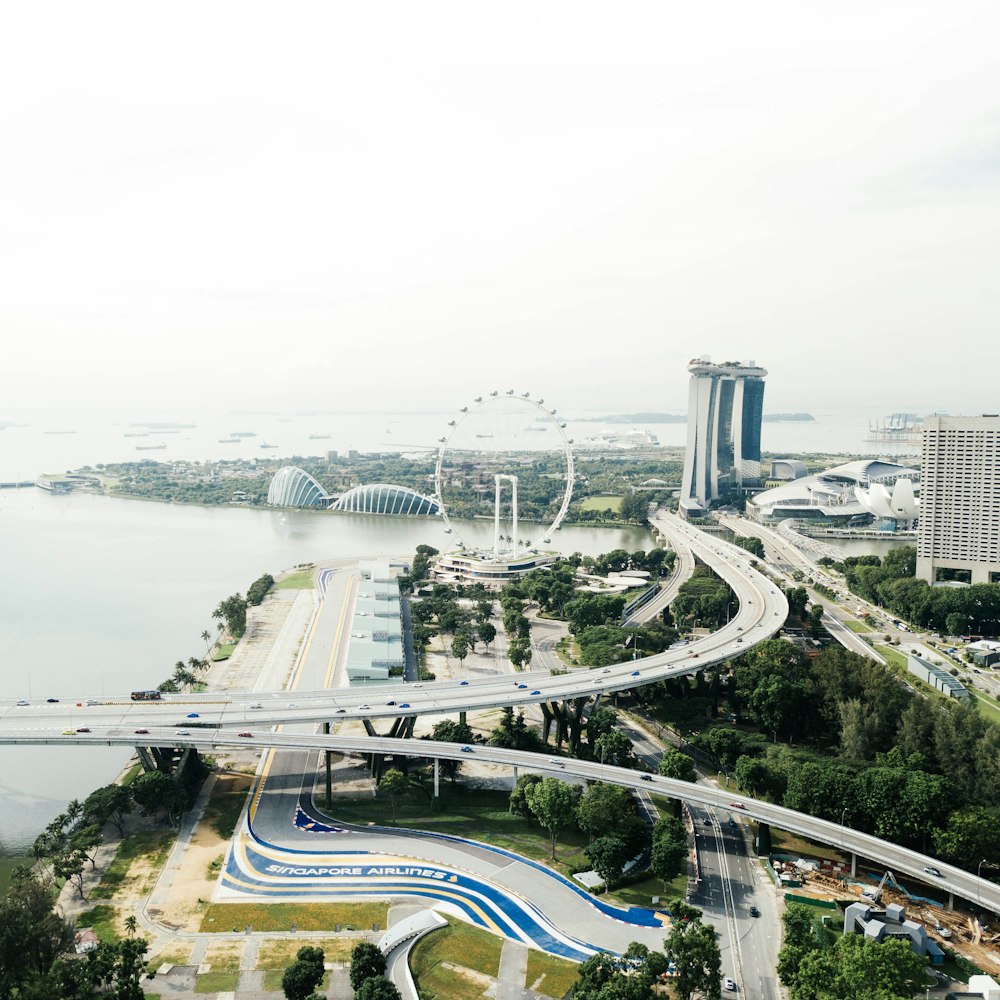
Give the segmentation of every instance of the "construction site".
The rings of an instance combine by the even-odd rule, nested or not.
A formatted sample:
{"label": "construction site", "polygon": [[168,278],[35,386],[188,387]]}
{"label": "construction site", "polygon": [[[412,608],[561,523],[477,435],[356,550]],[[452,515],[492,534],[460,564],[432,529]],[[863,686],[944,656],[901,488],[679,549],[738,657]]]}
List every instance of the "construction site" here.
{"label": "construction site", "polygon": [[903,907],[911,920],[921,922],[929,938],[937,943],[941,949],[950,950],[966,958],[985,972],[992,975],[1000,974],[1000,924],[984,924],[974,913],[948,908],[943,904],[916,894],[899,883],[891,871],[885,871],[879,879],[877,872],[869,871],[852,878],[849,864],[825,860],[789,859],[774,855],[768,864],[789,900],[800,898],[836,904],[841,911],[856,903],[867,903],[882,909],[895,906]]}

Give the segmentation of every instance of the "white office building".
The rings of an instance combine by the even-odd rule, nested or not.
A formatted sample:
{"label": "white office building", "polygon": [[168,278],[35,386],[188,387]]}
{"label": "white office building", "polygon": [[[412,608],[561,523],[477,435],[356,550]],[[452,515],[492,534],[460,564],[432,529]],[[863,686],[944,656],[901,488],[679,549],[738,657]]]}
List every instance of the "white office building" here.
{"label": "white office building", "polygon": [[751,361],[714,364],[706,357],[693,359],[688,368],[691,373],[687,429],[688,434],[680,502],[681,512],[687,515],[696,515],[707,508],[712,501],[738,490],[748,481],[757,481],[760,477],[760,438],[765,370]]}
{"label": "white office building", "polygon": [[978,417],[931,416],[924,419],[923,430],[921,505],[918,535],[917,576],[933,583],[939,578],[941,570],[963,570],[971,583],[1000,582],[1000,415],[985,415]]}

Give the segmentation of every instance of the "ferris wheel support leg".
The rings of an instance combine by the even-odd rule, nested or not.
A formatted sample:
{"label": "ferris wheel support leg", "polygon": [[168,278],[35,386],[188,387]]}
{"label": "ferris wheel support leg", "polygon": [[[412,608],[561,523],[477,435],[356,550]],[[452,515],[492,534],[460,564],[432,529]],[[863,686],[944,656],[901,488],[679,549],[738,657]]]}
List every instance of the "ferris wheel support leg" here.
{"label": "ferris wheel support leg", "polygon": [[517,476],[511,476],[512,504],[512,549],[515,559],[518,552],[518,480]]}
{"label": "ferris wheel support leg", "polygon": [[500,475],[495,475],[495,496],[494,519],[494,558],[499,561],[500,553],[500,517],[501,495],[501,479]]}

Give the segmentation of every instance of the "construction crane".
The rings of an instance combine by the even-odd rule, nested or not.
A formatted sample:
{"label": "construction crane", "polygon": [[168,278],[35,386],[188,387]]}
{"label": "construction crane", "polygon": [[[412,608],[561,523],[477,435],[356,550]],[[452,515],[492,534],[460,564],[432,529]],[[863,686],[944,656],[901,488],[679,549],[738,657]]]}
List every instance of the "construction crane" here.
{"label": "construction crane", "polygon": [[891,884],[892,886],[905,896],[910,896],[897,881],[891,871],[886,870],[876,888],[867,888],[862,891],[862,895],[873,902],[878,903],[880,900],[882,891],[887,883]]}

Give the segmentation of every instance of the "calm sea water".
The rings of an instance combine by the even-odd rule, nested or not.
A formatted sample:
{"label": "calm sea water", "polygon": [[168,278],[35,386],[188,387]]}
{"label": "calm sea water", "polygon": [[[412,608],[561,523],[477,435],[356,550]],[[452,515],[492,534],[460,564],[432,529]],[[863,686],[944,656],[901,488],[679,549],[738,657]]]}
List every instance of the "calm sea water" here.
{"label": "calm sea water", "polygon": [[[420,542],[446,550],[452,541],[438,521],[262,510],[182,506],[81,495],[56,496],[34,489],[0,491],[0,693],[2,697],[92,696],[154,685],[170,673],[174,662],[205,651],[200,632],[213,626],[211,612],[220,599],[245,587],[263,572],[275,573],[301,562],[343,557],[410,554]],[[20,849],[73,797],[83,795],[114,777],[125,759],[120,750],[0,747],[0,853]],[[649,533],[640,529],[565,527],[554,536],[553,548],[595,554],[618,546],[631,550],[649,547]],[[488,522],[461,525],[465,540],[488,542],[492,528]]]}

